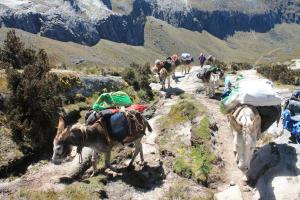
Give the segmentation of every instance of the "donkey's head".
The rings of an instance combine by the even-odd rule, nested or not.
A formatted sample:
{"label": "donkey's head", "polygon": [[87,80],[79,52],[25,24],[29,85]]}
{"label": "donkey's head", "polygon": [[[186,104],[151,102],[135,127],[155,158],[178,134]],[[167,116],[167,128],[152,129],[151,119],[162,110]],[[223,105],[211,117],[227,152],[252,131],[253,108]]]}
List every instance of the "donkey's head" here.
{"label": "donkey's head", "polygon": [[[235,119],[237,123],[235,127],[232,127],[234,135],[234,151],[235,155],[239,170],[240,169],[244,172],[248,171],[253,155],[256,145],[257,139],[260,133],[261,129],[261,120],[259,115],[257,111],[249,107],[245,107],[238,111],[239,112],[235,118]],[[232,123],[230,125],[234,126]]]}
{"label": "donkey's head", "polygon": [[70,129],[69,127],[65,127],[65,124],[63,119],[60,115],[58,124],[56,137],[54,138],[53,145],[53,151],[52,162],[55,164],[59,164],[70,154],[72,149],[72,145],[69,142],[68,138],[70,134]]}

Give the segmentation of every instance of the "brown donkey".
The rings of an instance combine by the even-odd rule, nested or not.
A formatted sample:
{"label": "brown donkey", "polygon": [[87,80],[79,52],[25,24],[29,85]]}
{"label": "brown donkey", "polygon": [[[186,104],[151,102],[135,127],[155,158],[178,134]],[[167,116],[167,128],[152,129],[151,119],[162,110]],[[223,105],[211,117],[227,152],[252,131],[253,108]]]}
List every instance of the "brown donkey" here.
{"label": "brown donkey", "polygon": [[[60,164],[70,153],[73,146],[77,146],[77,149],[81,149],[84,147],[90,147],[93,151],[92,156],[93,176],[97,170],[97,164],[99,160],[99,152],[104,153],[105,163],[105,168],[110,167],[110,161],[111,151],[114,146],[121,143],[114,139],[111,139],[111,135],[107,126],[109,125],[102,120],[99,120],[90,126],[85,125],[77,123],[77,124],[67,127],[66,127],[63,119],[60,115],[58,125],[57,134],[53,142],[53,155],[52,160],[54,164]],[[139,113],[135,111],[130,111],[128,112],[124,112],[127,121],[129,125],[129,130],[127,135],[122,141],[123,144],[133,142],[135,146],[134,154],[130,163],[129,162],[129,167],[131,167],[137,155],[140,153],[141,162],[144,162],[142,146],[141,140],[145,133],[147,128],[152,133],[152,129],[147,120]]]}

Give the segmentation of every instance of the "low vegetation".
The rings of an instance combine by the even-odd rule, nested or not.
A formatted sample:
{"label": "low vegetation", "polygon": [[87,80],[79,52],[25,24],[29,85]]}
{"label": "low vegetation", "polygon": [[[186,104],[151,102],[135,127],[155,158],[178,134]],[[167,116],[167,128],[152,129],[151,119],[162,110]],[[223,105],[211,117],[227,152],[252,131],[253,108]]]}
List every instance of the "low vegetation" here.
{"label": "low vegetation", "polygon": [[82,72],[85,74],[90,75],[101,75],[105,76],[107,75],[116,76],[120,76],[124,68],[120,67],[105,66],[101,65],[96,65],[92,63],[85,63],[83,64],[75,67],[71,67],[72,70]]}
{"label": "low vegetation", "polygon": [[209,118],[206,116],[204,116],[201,120],[199,124],[196,127],[194,133],[195,131],[196,135],[200,140],[205,141],[209,141],[211,137],[210,130],[209,126],[210,124]]}
{"label": "low vegetation", "polygon": [[178,103],[172,106],[170,111],[166,116],[161,119],[161,123],[160,124],[162,129],[173,127],[175,125],[183,123],[193,119],[198,115],[204,112],[202,108],[196,100],[192,98],[187,98],[183,97],[184,99],[179,100]]}
{"label": "low vegetation", "polygon": [[251,64],[247,63],[243,62],[245,63],[233,62],[230,64],[231,68],[230,70],[234,72],[236,71],[243,70],[249,70],[253,68],[253,66]]}
{"label": "low vegetation", "polygon": [[208,185],[208,182],[210,182],[210,174],[214,170],[213,166],[213,162],[214,162],[216,158],[214,154],[210,148],[210,142],[211,136],[210,123],[209,119],[204,112],[201,119],[199,124],[194,125],[192,129],[192,135],[191,137],[192,147],[186,148],[179,148],[178,153],[179,156],[175,159],[174,168],[175,172],[187,178],[192,178],[194,181],[202,183],[204,185]]}
{"label": "low vegetation", "polygon": [[[215,160],[215,156],[210,147],[210,122],[204,111],[203,107],[190,95],[183,95],[181,99],[176,104],[172,106],[170,112],[160,120],[160,124],[162,131],[158,141],[160,149],[160,153],[163,157],[167,157],[171,158],[171,161],[167,159],[166,164],[173,168],[174,172],[186,178],[190,178],[197,182],[207,186],[210,181],[210,173],[212,173],[214,168],[213,164]],[[199,123],[193,126],[192,130],[202,142],[198,143],[193,146],[188,145],[181,137],[181,135],[176,134],[177,129],[196,119],[198,117],[201,119]]]}
{"label": "low vegetation", "polygon": [[191,184],[191,183],[185,180],[181,180],[183,181],[176,183],[170,187],[168,191],[166,193],[165,197],[161,198],[161,200],[185,200],[212,200],[213,198],[213,193],[212,193],[208,191],[204,191],[198,192],[200,191],[194,191],[189,187]]}
{"label": "low vegetation", "polygon": [[294,85],[298,85],[300,82],[300,72],[299,70],[295,70],[289,69],[290,68],[286,65],[282,64],[273,64],[269,65],[264,65],[260,66],[257,70],[257,72],[261,74],[267,78],[272,80],[273,81],[277,81],[281,83],[282,84]]}
{"label": "low vegetation", "polygon": [[133,87],[134,91],[136,91],[138,95],[139,98],[148,102],[154,99],[154,95],[150,86],[150,82],[151,74],[150,65],[151,64],[147,63],[143,66],[135,63],[132,63],[129,68],[126,68],[122,73],[122,78],[127,82],[129,86]]}
{"label": "low vegetation", "polygon": [[9,199],[16,200],[20,199],[35,200],[57,200],[61,199],[80,200],[85,199],[94,200],[103,198],[103,193],[102,195],[104,185],[103,185],[102,181],[103,177],[105,180],[105,177],[101,176],[96,176],[98,177],[94,177],[87,179],[83,182],[77,182],[66,186],[64,190],[60,192],[50,191],[34,191],[27,189],[23,189],[16,193],[11,195]]}

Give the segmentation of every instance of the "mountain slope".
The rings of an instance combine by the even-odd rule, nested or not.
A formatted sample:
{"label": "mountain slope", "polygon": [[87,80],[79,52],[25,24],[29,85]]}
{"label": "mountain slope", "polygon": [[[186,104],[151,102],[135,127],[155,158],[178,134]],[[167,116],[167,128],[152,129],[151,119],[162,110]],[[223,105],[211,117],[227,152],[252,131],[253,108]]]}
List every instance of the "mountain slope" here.
{"label": "mountain slope", "polygon": [[276,25],[282,23],[300,23],[300,5],[299,0],[289,0],[291,1],[279,0],[272,1],[264,0],[213,0],[209,1],[205,0],[129,0],[122,1],[118,0],[55,0],[51,1],[41,0],[0,0],[0,21],[1,27],[17,28],[46,37],[62,41],[70,41],[91,46],[103,39],[134,45],[144,45],[145,41],[144,34],[144,30],[147,16],[151,16],[164,21],[176,27],[179,27],[198,32],[206,31],[215,36],[221,39],[225,39],[229,36],[233,35],[238,31],[252,31],[263,33],[267,32],[272,29]]}
{"label": "mountain slope", "polygon": [[[190,31],[182,28],[176,28],[165,22],[148,16],[145,26],[145,42],[144,46],[135,46],[113,42],[106,40],[102,40],[95,45],[91,47],[69,42],[62,42],[50,39],[22,31],[16,31],[26,43],[36,48],[42,48],[46,49],[50,56],[53,64],[58,64],[63,62],[67,64],[74,65],[79,62],[83,62],[83,64],[88,65],[117,66],[124,67],[128,66],[132,62],[143,64],[147,62],[153,63],[156,58],[163,58],[174,53],[190,52],[196,58],[201,51],[215,56],[219,59],[227,62],[236,61],[245,61],[253,63],[257,61],[264,62],[271,62],[289,59],[297,57],[300,53],[300,48],[298,44],[300,43],[300,26],[296,24],[283,24],[275,26],[275,28],[266,33],[244,32],[238,32],[234,35],[226,40],[222,40],[204,31],[202,33]],[[0,41],[4,41],[3,40],[8,29],[0,28]]]}

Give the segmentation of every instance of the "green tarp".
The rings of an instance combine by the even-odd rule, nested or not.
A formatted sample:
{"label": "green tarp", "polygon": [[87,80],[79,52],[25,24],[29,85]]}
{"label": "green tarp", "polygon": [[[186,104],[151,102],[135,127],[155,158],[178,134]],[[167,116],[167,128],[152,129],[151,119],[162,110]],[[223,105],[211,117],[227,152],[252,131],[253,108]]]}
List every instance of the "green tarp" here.
{"label": "green tarp", "polygon": [[93,109],[96,110],[104,110],[110,108],[118,107],[123,106],[128,106],[132,105],[132,102],[130,98],[127,93],[120,91],[116,92],[106,93],[101,94],[97,100],[93,105]]}

